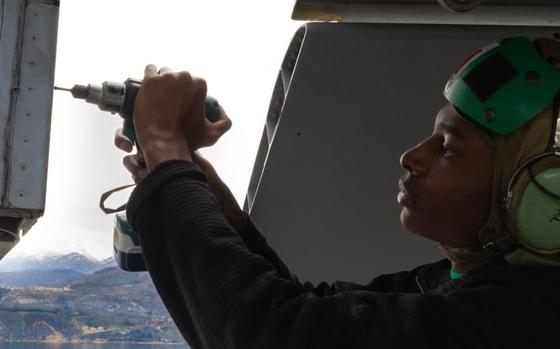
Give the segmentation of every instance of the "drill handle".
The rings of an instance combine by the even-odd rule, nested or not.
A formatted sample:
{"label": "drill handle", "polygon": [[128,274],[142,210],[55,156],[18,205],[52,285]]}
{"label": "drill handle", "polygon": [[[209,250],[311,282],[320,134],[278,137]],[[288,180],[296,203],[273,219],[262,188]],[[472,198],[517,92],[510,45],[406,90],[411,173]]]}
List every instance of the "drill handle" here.
{"label": "drill handle", "polygon": [[[133,111],[136,97],[143,81],[129,78],[124,82],[125,88],[125,96],[121,113],[120,114],[124,120],[123,130],[123,134],[135,143],[136,143],[136,136],[133,121]],[[214,98],[210,96],[206,96],[205,105],[205,117],[211,122],[215,122],[219,120],[220,114],[220,107],[218,101]]]}
{"label": "drill handle", "polygon": [[133,113],[135,101],[142,82],[143,81],[129,78],[124,82],[125,88],[125,97],[123,103],[122,110],[120,114],[124,120],[123,129],[123,134],[136,144],[136,135],[134,127],[133,118]]}

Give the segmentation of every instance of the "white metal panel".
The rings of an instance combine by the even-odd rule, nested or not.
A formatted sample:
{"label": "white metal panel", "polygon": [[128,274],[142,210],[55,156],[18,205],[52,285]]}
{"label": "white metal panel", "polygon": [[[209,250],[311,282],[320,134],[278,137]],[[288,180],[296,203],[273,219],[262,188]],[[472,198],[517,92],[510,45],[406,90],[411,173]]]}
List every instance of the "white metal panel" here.
{"label": "white metal panel", "polygon": [[[21,0],[3,0],[0,4],[0,125],[7,125],[10,117],[10,111],[12,107],[12,92],[17,86],[14,76],[16,75],[17,64],[18,46],[25,1]],[[6,168],[7,164],[3,161],[0,161],[0,193],[4,193],[5,189]],[[0,154],[6,154],[7,141],[5,139],[5,132],[0,132]]]}
{"label": "white metal panel", "polygon": [[0,211],[0,259],[17,241],[17,235],[25,233],[44,212],[45,201],[54,73],[59,4],[58,0],[1,0],[0,5],[0,108],[0,149],[2,156],[0,160],[0,192],[1,196]]}
{"label": "white metal panel", "polygon": [[38,2],[29,4],[26,9],[24,26],[19,75],[19,91],[13,112],[12,150],[6,199],[9,206],[43,212],[45,204],[50,128],[52,104],[58,16],[58,7]]}

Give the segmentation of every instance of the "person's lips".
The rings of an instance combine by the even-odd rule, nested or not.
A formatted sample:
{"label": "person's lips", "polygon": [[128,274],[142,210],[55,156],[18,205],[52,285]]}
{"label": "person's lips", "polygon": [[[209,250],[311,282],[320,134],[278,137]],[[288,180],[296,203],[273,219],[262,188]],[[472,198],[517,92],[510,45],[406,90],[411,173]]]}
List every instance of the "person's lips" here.
{"label": "person's lips", "polygon": [[406,207],[410,207],[416,205],[417,200],[416,199],[411,192],[411,190],[409,186],[406,181],[407,180],[400,179],[399,182],[399,187],[400,191],[398,194],[397,198],[397,202],[401,205]]}

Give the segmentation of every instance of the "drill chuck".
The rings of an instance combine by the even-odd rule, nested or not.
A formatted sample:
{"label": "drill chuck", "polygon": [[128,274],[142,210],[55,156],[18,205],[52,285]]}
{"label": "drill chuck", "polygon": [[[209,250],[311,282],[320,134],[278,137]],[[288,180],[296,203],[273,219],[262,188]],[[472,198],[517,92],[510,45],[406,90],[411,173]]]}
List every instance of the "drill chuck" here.
{"label": "drill chuck", "polygon": [[124,84],[106,81],[100,85],[94,84],[90,84],[86,86],[82,85],[75,85],[70,91],[74,98],[83,99],[89,103],[96,104],[100,110],[115,113],[120,113],[122,110],[125,98],[126,89]]}

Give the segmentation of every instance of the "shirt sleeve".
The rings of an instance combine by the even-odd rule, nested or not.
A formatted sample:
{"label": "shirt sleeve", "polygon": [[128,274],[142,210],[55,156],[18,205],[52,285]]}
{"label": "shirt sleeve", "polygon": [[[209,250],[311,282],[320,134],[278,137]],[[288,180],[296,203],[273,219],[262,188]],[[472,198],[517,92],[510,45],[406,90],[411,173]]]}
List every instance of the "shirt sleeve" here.
{"label": "shirt sleeve", "polygon": [[244,216],[244,223],[241,229],[236,231],[239,235],[249,251],[262,257],[272,264],[278,273],[278,276],[289,279],[294,277],[290,272],[288,268],[273,249],[269,245],[265,237],[264,237],[246,212],[243,212]]}
{"label": "shirt sleeve", "polygon": [[162,299],[181,332],[192,348],[233,349],[274,348],[365,348],[396,347],[434,348],[446,343],[452,347],[458,340],[467,347],[485,347],[487,343],[475,308],[466,305],[467,297],[454,297],[390,292],[386,293],[373,291],[367,286],[337,287],[336,283],[330,286],[313,287],[304,285],[288,277],[263,255],[252,252],[222,214],[218,205],[208,190],[205,176],[194,163],[186,161],[168,161],[155,168],[138,186],[132,196],[127,209],[128,218],[139,235],[148,270]]}

